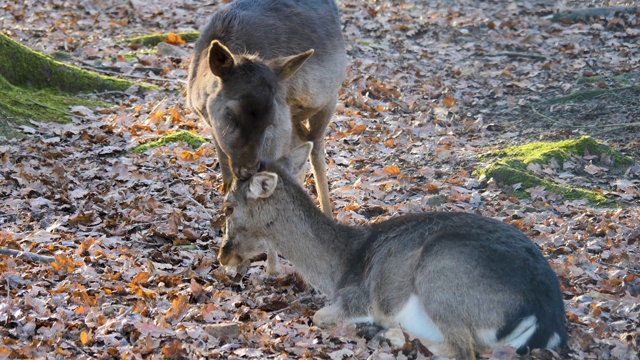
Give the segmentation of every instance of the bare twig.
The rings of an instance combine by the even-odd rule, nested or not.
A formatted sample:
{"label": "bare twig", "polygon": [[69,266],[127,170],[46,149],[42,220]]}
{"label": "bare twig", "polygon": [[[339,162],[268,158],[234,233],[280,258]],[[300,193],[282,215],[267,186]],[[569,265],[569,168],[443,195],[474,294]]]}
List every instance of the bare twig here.
{"label": "bare twig", "polygon": [[617,127],[633,127],[640,126],[640,122],[633,122],[631,123],[608,124],[597,125],[579,126],[572,126],[575,128],[594,128]]}
{"label": "bare twig", "polygon": [[541,61],[547,60],[547,57],[542,55],[536,54],[525,53],[517,52],[502,52],[498,53],[491,54],[487,53],[479,53],[479,55],[483,56],[492,57],[496,57],[505,56],[515,58],[520,57],[525,58],[529,58],[539,60],[543,60]]}
{"label": "bare twig", "polygon": [[543,114],[539,112],[538,112],[534,105],[531,105],[531,108],[534,113],[546,120],[551,122],[556,123],[556,120]]}
{"label": "bare twig", "polygon": [[84,350],[81,348],[77,346],[70,341],[65,339],[61,339],[64,343],[71,347],[77,352],[81,352],[86,355],[89,359],[93,359],[93,357]]}
{"label": "bare twig", "polygon": [[181,83],[186,84],[185,80],[176,79],[156,78],[151,78],[144,76],[140,76],[132,74],[126,74],[118,72],[100,69],[99,68],[91,67],[84,66],[83,68],[88,68],[93,71],[110,75],[128,78],[132,79],[136,79],[150,81],[162,81],[176,83]]}
{"label": "bare twig", "polygon": [[550,20],[554,22],[573,22],[579,19],[585,19],[589,18],[602,17],[617,13],[621,13],[636,14],[640,12],[640,7],[631,7],[616,6],[612,7],[590,8],[575,9],[561,12],[554,15]]}
{"label": "bare twig", "polygon": [[37,261],[46,263],[50,263],[55,262],[54,258],[49,256],[39,255],[34,253],[23,251],[16,250],[0,247],[0,254],[15,257],[22,257],[32,261]]}

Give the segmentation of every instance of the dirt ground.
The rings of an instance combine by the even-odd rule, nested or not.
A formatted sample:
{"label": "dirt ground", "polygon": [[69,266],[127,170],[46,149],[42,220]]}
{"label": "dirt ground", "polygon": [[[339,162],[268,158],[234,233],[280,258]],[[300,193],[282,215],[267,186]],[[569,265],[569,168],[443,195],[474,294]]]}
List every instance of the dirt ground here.
{"label": "dirt ground", "polygon": [[[635,2],[597,1],[436,1],[338,0],[350,62],[334,119],[327,129],[326,142],[329,184],[335,219],[354,226],[416,211],[466,211],[497,218],[520,229],[538,246],[561,280],[570,338],[567,353],[536,352],[534,359],[637,359],[640,348],[640,208],[640,45],[639,11],[613,10],[600,15],[556,22],[553,17],[583,7],[638,6]],[[206,142],[196,150],[180,142],[139,153],[128,153],[134,147],[182,129],[211,139],[211,131],[186,108],[183,89],[193,44],[180,44],[168,55],[123,40],[137,35],[198,30],[222,1],[165,0],[153,1],[48,0],[18,3],[0,0],[0,28],[19,42],[83,68],[155,84],[162,89],[140,95],[130,91],[87,95],[116,103],[114,108],[73,110],[77,117],[69,125],[33,122],[20,128],[28,137],[0,144],[0,247],[34,253],[53,263],[1,255],[0,310],[0,356],[98,358],[290,358],[357,359],[424,358],[430,355],[414,343],[396,349],[369,331],[344,325],[326,331],[311,324],[313,313],[330,301],[304,285],[282,258],[283,275],[266,280],[263,257],[239,272],[220,267],[215,257],[221,238],[221,182],[214,145]],[[540,171],[546,179],[596,190],[618,204],[603,208],[582,200],[567,200],[540,187],[525,189],[532,196],[518,200],[494,180],[477,178],[473,172],[486,165],[480,155],[511,145],[576,138],[586,134],[635,159],[636,164],[614,171],[603,158],[577,153],[565,164],[543,164]],[[516,356],[506,348],[481,358],[512,359]],[[236,330],[227,338],[216,331],[220,322]],[[311,176],[305,186],[313,198],[315,193]]]}

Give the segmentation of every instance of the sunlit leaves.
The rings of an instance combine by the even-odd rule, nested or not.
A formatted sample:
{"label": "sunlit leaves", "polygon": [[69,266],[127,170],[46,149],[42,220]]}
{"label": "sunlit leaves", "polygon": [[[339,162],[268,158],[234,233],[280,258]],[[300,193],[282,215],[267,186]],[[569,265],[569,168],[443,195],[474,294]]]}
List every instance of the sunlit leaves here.
{"label": "sunlit leaves", "polygon": [[[53,257],[52,264],[0,255],[2,289],[0,357],[29,358],[59,357],[168,358],[288,357],[327,358],[420,358],[410,345],[400,350],[374,340],[367,342],[348,325],[324,331],[310,324],[310,317],[327,301],[307,289],[284,262],[285,273],[274,279],[263,278],[263,257],[243,272],[223,271],[214,260],[225,218],[219,216],[222,200],[219,164],[213,143],[205,143],[196,149],[183,142],[170,143],[138,154],[129,154],[130,148],[185,129],[211,140],[210,129],[187,109],[182,92],[189,59],[150,53],[148,48],[132,50],[113,41],[136,31],[161,32],[202,26],[216,5],[155,3],[78,6],[72,1],[54,5],[46,2],[13,2],[0,9],[0,23],[15,37],[49,53],[63,49],[73,54],[73,61],[158,85],[162,90],[140,95],[135,88],[120,94],[90,94],[116,103],[115,107],[92,109],[77,107],[67,109],[77,117],[71,124],[23,124],[29,137],[0,146],[0,246]],[[639,233],[637,208],[595,209],[581,200],[566,200],[543,186],[512,185],[528,197],[517,199],[494,179],[476,179],[479,153],[537,138],[571,136],[595,129],[591,122],[606,118],[615,123],[634,120],[635,112],[606,103],[583,116],[568,116],[566,110],[582,108],[582,103],[555,104],[539,114],[524,111],[548,97],[571,93],[578,87],[628,86],[638,57],[636,18],[619,16],[564,24],[550,23],[545,17],[560,10],[541,3],[517,2],[500,7],[488,2],[444,2],[435,7],[426,2],[338,1],[349,51],[349,66],[334,118],[326,131],[328,173],[335,218],[347,224],[364,224],[411,212],[435,210],[474,212],[498,218],[525,232],[538,246],[559,275],[567,308],[573,358],[629,358],[626,351],[637,349],[637,308],[640,280],[637,273]],[[568,162],[531,165],[529,171],[570,185],[578,183],[630,203],[640,198],[637,166],[618,176],[607,161],[579,154]],[[173,33],[166,41],[189,53],[192,47]],[[632,140],[611,143],[632,153],[638,144]],[[602,137],[632,131],[602,126]],[[313,176],[304,182],[313,198]],[[611,72],[620,77],[615,81],[604,76]],[[492,357],[507,358],[508,350]]]}

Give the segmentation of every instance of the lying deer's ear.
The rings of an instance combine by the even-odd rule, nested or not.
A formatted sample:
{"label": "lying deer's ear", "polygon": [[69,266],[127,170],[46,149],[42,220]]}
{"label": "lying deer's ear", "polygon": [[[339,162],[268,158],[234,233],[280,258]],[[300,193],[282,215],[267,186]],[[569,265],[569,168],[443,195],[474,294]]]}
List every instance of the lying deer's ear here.
{"label": "lying deer's ear", "polygon": [[292,150],[287,154],[277,161],[291,174],[300,174],[304,170],[306,170],[306,162],[310,154],[313,147],[313,142],[305,142]]}
{"label": "lying deer's ear", "polygon": [[278,76],[279,80],[283,81],[287,79],[293,75],[315,51],[311,49],[307,51],[299,54],[286,57],[281,57],[273,59],[268,63],[269,68]]}
{"label": "lying deer's ear", "polygon": [[253,199],[262,198],[267,198],[274,192],[277,185],[278,175],[274,173],[268,172],[258,172],[250,179],[248,197]]}
{"label": "lying deer's ear", "polygon": [[213,40],[211,44],[209,50],[209,65],[211,70],[213,74],[221,78],[223,78],[229,74],[233,69],[235,62],[232,54],[229,49],[217,40]]}

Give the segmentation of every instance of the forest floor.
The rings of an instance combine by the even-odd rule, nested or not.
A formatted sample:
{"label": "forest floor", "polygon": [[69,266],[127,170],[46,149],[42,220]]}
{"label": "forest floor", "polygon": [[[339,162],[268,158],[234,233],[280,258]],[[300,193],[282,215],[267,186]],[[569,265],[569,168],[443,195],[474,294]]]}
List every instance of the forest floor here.
{"label": "forest floor", "polygon": [[[233,270],[221,268],[216,259],[221,227],[221,179],[214,147],[208,142],[195,149],[182,141],[137,153],[130,152],[133,147],[179,130],[188,130],[210,139],[210,131],[186,108],[183,90],[193,44],[173,40],[174,46],[140,47],[122,40],[137,35],[198,30],[221,2],[200,3],[192,0],[124,1],[70,0],[0,1],[0,28],[14,39],[30,47],[85,68],[158,85],[161,89],[140,95],[133,91],[86,95],[116,104],[107,108],[73,107],[73,122],[65,124],[31,122],[18,128],[29,136],[0,143],[0,246],[39,255],[0,256],[0,357],[81,358],[290,358],[357,359],[430,358],[429,352],[412,342],[399,349],[376,337],[375,328],[344,325],[322,330],[310,323],[314,312],[328,300],[305,285],[283,258],[281,276],[269,279],[264,273],[264,258],[255,260],[249,268]],[[586,153],[573,155],[562,164],[552,161],[533,169],[554,182],[598,191],[615,203],[604,208],[580,199],[566,199],[542,187],[528,188],[529,198],[515,198],[510,191],[518,187],[476,177],[473,172],[485,167],[489,151],[536,141],[555,141],[589,136],[638,161],[640,154],[640,30],[638,13],[619,11],[555,22],[554,16],[577,8],[638,5],[599,1],[379,1],[341,0],[339,4],[349,56],[348,76],[339,95],[340,103],[326,136],[328,175],[335,216],[342,223],[363,224],[414,211],[468,211],[496,218],[519,228],[537,244],[560,278],[565,301],[570,349],[564,354],[537,350],[533,359],[639,359],[640,342],[640,164],[616,168],[609,157]],[[501,348],[480,358],[515,359],[511,348]],[[312,177],[306,188],[315,197]]]}

